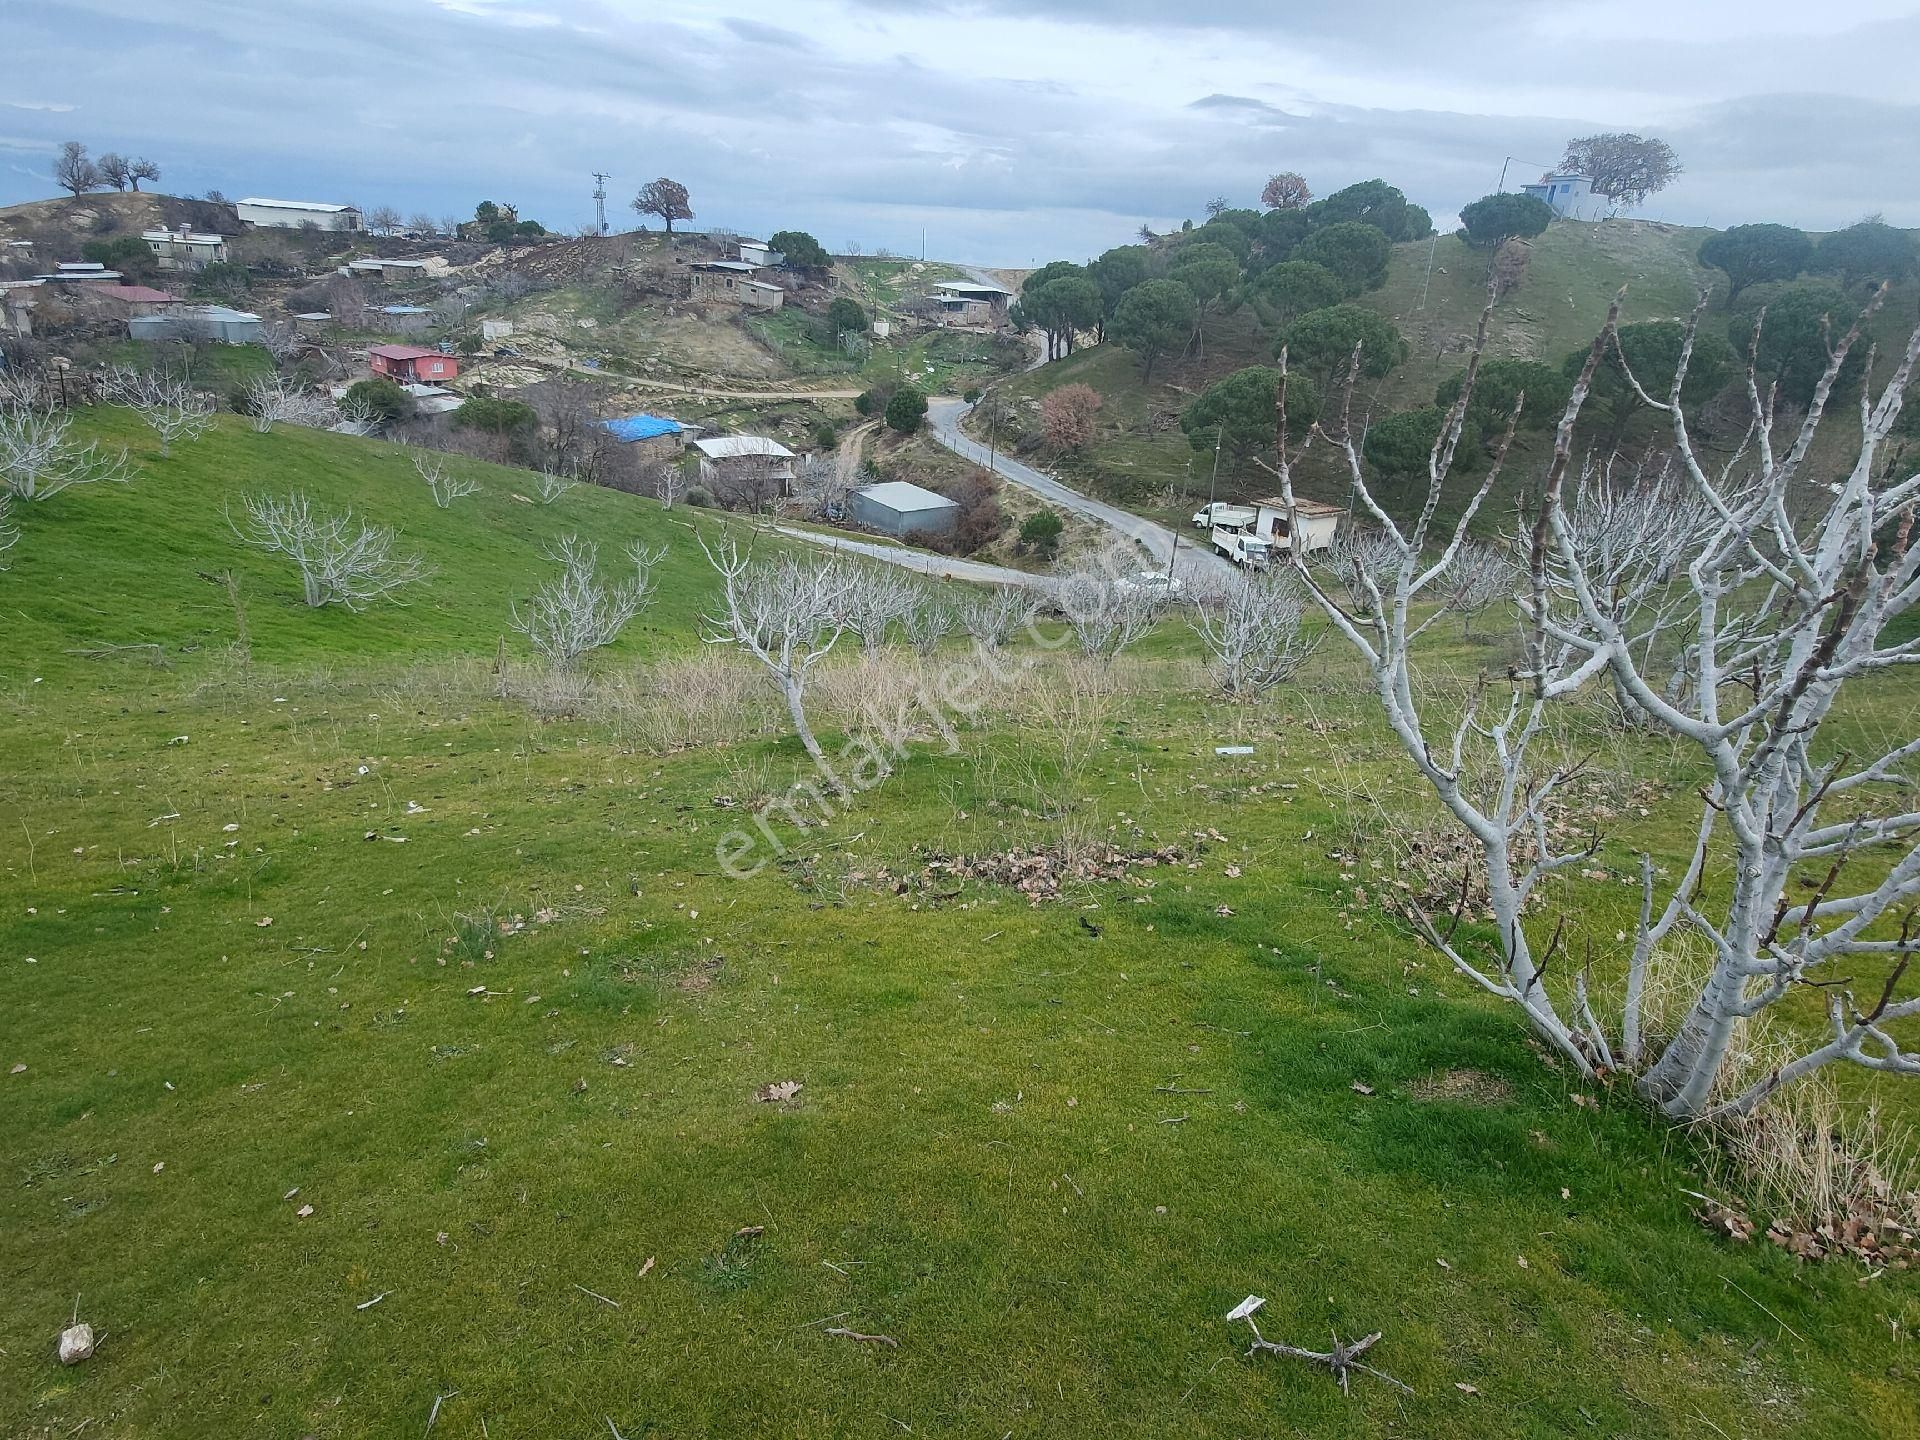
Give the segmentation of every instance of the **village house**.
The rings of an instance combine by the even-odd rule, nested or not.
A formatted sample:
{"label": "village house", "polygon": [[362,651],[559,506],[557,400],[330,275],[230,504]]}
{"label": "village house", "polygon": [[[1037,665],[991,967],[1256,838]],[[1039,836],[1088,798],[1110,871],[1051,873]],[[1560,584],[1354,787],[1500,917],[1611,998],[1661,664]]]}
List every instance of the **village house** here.
{"label": "village house", "polygon": [[768,267],[783,264],[785,258],[783,253],[774,250],[766,243],[753,240],[741,240],[738,246],[738,261],[757,267]]}
{"label": "village house", "polygon": [[436,350],[404,345],[383,345],[370,348],[368,352],[369,365],[374,375],[392,379],[403,384],[447,381],[457,377],[459,368],[457,358]]}
{"label": "village house", "polygon": [[183,303],[179,296],[151,287],[134,284],[91,286],[86,293],[89,299],[103,301],[127,317],[164,314]]}
{"label": "village house", "polygon": [[1593,193],[1590,179],[1582,175],[1562,172],[1550,172],[1543,175],[1539,182],[1520,186],[1521,192],[1546,202],[1558,218],[1586,221],[1605,219],[1609,206],[1606,198]]}
{"label": "village house", "polygon": [[104,265],[97,262],[58,262],[55,271],[32,277],[42,282],[61,283],[94,283],[119,284],[125,280],[122,272],[107,269]]}
{"label": "village house", "polygon": [[358,231],[362,229],[361,215],[357,208],[351,205],[252,197],[235,202],[235,211],[241,221],[263,228],[300,228],[309,224],[321,230],[340,231]]}
{"label": "village house", "polygon": [[682,453],[686,428],[673,418],[640,413],[627,417],[606,420],[601,423],[615,440],[630,448],[628,452],[644,460],[671,460]]}
{"label": "village house", "polygon": [[[1305,554],[1325,549],[1332,544],[1341,521],[1348,513],[1341,507],[1318,501],[1296,497],[1290,510],[1298,523],[1299,553]],[[1252,533],[1268,541],[1274,551],[1292,548],[1294,539],[1288,519],[1289,507],[1284,499],[1276,497],[1251,502],[1257,513]]]}
{"label": "village house", "polygon": [[723,503],[738,508],[755,508],[775,498],[790,496],[794,474],[794,453],[773,439],[754,436],[730,436],[696,440],[693,447],[701,454],[700,469],[701,483]]}
{"label": "village house", "polygon": [[420,279],[447,268],[444,261],[434,257],[427,259],[412,259],[373,257],[364,257],[350,261],[341,269],[343,274],[365,277],[375,277],[391,282]]}
{"label": "village house", "polygon": [[514,333],[514,325],[509,319],[482,319],[480,326],[481,338],[486,341],[497,341],[511,338]]}
{"label": "village house", "polygon": [[932,297],[947,323],[996,326],[1005,321],[1012,298],[1012,292],[996,284],[977,281],[947,281],[934,283]]}
{"label": "village house", "polygon": [[952,530],[957,522],[960,508],[956,501],[906,481],[888,481],[856,489],[849,500],[848,514],[855,523],[900,538],[916,533],[943,534]]}
{"label": "village house", "polygon": [[175,272],[196,272],[213,263],[227,261],[226,237],[215,233],[194,232],[183,226],[177,230],[151,229],[142,232],[142,238],[153,251],[160,269]]}
{"label": "village house", "polygon": [[449,413],[458,409],[466,403],[465,398],[440,386],[418,383],[408,383],[402,387],[414,400],[417,412],[424,414],[438,414]]}
{"label": "village house", "polygon": [[784,293],[779,286],[754,279],[755,265],[742,261],[695,262],[691,267],[691,290],[694,299],[727,301],[751,308],[779,309],[784,301]]}

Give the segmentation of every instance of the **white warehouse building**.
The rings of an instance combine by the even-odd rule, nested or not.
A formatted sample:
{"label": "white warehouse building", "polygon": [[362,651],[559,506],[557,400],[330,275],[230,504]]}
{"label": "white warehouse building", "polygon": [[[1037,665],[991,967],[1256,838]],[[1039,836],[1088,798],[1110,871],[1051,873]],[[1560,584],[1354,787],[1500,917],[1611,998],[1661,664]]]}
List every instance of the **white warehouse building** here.
{"label": "white warehouse building", "polygon": [[298,201],[254,197],[237,201],[235,208],[239,220],[256,226],[279,228],[298,228],[310,224],[322,230],[355,231],[362,229],[360,211],[353,205]]}

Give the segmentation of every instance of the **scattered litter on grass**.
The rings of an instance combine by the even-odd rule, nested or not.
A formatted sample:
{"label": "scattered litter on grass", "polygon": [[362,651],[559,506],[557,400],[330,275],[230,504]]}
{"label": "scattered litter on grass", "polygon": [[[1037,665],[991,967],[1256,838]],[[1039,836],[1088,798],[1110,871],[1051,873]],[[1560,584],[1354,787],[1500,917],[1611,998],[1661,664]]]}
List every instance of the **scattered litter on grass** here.
{"label": "scattered litter on grass", "polygon": [[1363,1096],[1372,1096],[1375,1092],[1373,1087],[1356,1079],[1350,1083],[1350,1088],[1353,1092]]}
{"label": "scattered litter on grass", "polygon": [[315,1207],[310,1203],[300,1206],[296,1212],[296,1216],[303,1219],[310,1217],[315,1213]]}
{"label": "scattered litter on grass", "polygon": [[763,1084],[756,1092],[756,1099],[761,1102],[783,1103],[791,1099],[803,1088],[801,1082],[790,1080]]}
{"label": "scattered litter on grass", "polygon": [[368,1300],[356,1304],[354,1308],[358,1311],[364,1311],[380,1303],[393,1292],[383,1292]]}

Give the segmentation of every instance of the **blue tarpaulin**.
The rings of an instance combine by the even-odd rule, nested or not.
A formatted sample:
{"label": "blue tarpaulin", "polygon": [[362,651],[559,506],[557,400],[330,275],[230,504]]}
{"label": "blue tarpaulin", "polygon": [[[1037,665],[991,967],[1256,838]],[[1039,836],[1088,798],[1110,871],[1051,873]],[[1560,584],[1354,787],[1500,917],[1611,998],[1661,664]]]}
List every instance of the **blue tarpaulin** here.
{"label": "blue tarpaulin", "polygon": [[617,439],[624,442],[639,441],[682,432],[682,425],[673,419],[642,413],[624,418],[604,421],[605,427]]}

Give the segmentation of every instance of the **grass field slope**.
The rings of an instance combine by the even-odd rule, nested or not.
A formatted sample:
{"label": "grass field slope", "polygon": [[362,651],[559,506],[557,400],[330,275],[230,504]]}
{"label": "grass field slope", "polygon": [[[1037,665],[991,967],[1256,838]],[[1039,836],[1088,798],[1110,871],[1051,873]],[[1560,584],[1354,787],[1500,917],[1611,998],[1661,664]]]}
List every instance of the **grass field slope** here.
{"label": "grass field slope", "polygon": [[[0,596],[0,1435],[28,1437],[994,1436],[1041,1437],[1858,1437],[1920,1434],[1919,1298],[1911,1275],[1802,1264],[1772,1244],[1735,1245],[1692,1219],[1703,1149],[1541,1060],[1512,1015],[1430,961],[1375,903],[1395,875],[1359,795],[1417,814],[1424,802],[1346,662],[1328,646],[1292,686],[1257,707],[1209,700],[1183,626],[1105,670],[1025,646],[1009,653],[949,742],[915,707],[942,656],[836,654],[817,683],[818,724],[832,742],[891,716],[896,773],[832,816],[756,839],[766,867],[732,879],[715,850],[804,760],[758,676],[699,632],[715,586],[691,527],[737,523],[586,487],[541,506],[531,474],[449,459],[480,491],[438,510],[401,448],[233,419],[167,458],[111,411],[81,423],[137,455],[131,486],[76,489],[28,507]],[[656,604],[564,693],[534,673],[506,618],[563,534],[667,546]],[[298,491],[396,529],[435,569],[401,607],[305,609],[289,568],[237,545],[224,519],[245,493]],[[1638,756],[1631,800],[1604,769],[1580,804],[1614,817],[1590,869],[1565,878],[1572,954],[1630,922],[1635,848],[1678,855],[1694,776],[1663,750]],[[1369,1359],[1413,1391],[1245,1353],[1247,1332],[1222,1317],[1255,1292],[1265,1335],[1309,1346],[1383,1331]],[[91,1361],[63,1369],[52,1344],[76,1309],[105,1336]],[[1858,724],[1885,728],[1912,712],[1911,683],[1884,682]],[[1453,636],[1462,674],[1509,662],[1505,639]],[[1912,1100],[1862,1082],[1857,1095],[1911,1118]]]}

